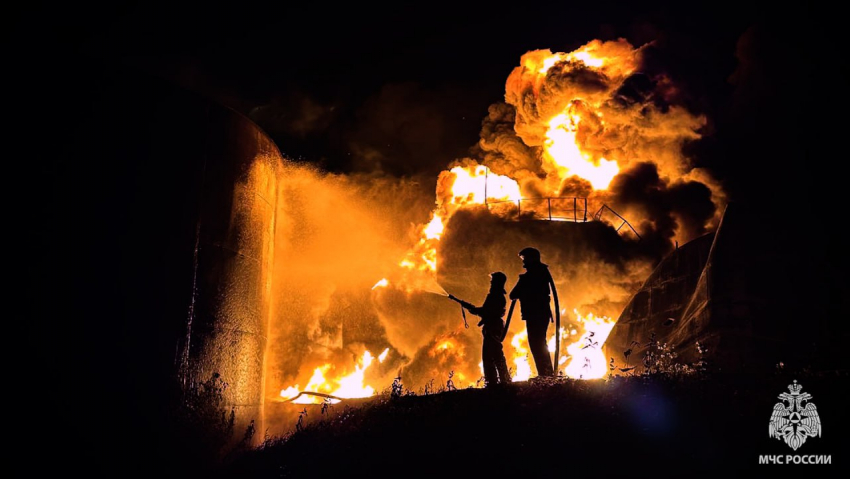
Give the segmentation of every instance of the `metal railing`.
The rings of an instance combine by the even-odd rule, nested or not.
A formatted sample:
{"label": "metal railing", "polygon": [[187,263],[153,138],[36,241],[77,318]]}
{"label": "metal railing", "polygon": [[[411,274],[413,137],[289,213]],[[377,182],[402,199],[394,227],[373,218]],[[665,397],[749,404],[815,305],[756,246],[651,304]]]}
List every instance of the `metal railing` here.
{"label": "metal railing", "polygon": [[[498,212],[505,218],[519,220],[535,220],[564,221],[580,223],[589,221],[588,216],[588,203],[586,197],[543,197],[539,198],[523,198],[515,200],[486,201],[485,205],[489,210]],[[619,233],[624,226],[632,231],[638,239],[642,239],[640,235],[628,220],[604,203],[597,212],[591,216],[589,220],[609,222]],[[602,216],[613,216],[614,220],[608,220]]]}
{"label": "metal railing", "polygon": [[636,235],[639,240],[642,239],[641,237],[634,227],[623,217],[604,203],[601,208],[593,215],[594,220],[599,221],[605,221],[601,218],[606,211],[612,213],[617,219],[622,221],[620,225],[615,228],[618,233],[624,226],[628,226],[629,229]]}
{"label": "metal railing", "polygon": [[515,200],[487,201],[485,204],[488,209],[500,211],[509,214],[515,214],[516,220],[527,219],[540,219],[552,221],[588,222],[587,198],[579,197],[543,197],[541,198],[523,198]]}
{"label": "metal railing", "polygon": [[[489,168],[485,167],[484,196],[484,203],[488,210],[497,210],[505,219],[515,212],[516,220],[540,220],[557,221],[588,222],[588,203],[586,197],[557,197],[523,198],[515,200],[509,200],[489,201],[488,196],[488,188]],[[609,222],[613,226],[617,221],[621,221],[620,225],[616,227],[618,233],[625,225],[637,236],[638,240],[642,239],[634,227],[622,216],[604,203],[599,210],[591,216],[593,220],[598,221]],[[606,211],[614,215],[619,220],[609,221],[602,219]]]}

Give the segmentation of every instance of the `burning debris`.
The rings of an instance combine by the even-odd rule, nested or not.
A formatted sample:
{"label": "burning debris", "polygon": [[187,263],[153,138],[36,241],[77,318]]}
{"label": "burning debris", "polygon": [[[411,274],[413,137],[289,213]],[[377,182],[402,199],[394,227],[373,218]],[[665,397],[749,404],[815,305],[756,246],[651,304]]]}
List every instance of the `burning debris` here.
{"label": "burning debris", "polygon": [[[328,372],[335,369],[333,365],[327,364],[316,368],[304,389],[300,390],[298,385],[287,387],[280,392],[280,397],[297,404],[319,404],[328,398],[332,404],[340,402],[340,398],[358,398],[371,396],[376,392],[372,386],[364,385],[364,377],[366,371],[375,359],[367,349],[352,373],[343,376],[335,375],[335,378],[329,379],[325,377]],[[390,351],[388,347],[377,358],[380,364],[386,359]]]}

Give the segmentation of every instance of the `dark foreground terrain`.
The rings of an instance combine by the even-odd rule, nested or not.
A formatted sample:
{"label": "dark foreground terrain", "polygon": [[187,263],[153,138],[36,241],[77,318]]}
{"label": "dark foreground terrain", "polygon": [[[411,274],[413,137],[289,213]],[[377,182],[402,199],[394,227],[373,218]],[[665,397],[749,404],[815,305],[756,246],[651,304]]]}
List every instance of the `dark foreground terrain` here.
{"label": "dark foreground terrain", "polygon": [[[806,477],[836,477],[848,462],[848,372],[844,370],[819,373],[776,370],[758,376],[729,373],[681,377],[621,377],[592,381],[560,380],[548,383],[524,382],[493,390],[465,389],[436,394],[394,397],[388,393],[354,405],[336,404],[323,415],[319,406],[307,406],[309,419],[301,430],[282,438],[269,438],[261,447],[240,453],[218,468],[218,477],[235,478],[258,477],[423,477],[533,476],[564,477],[690,477],[788,473],[802,474]],[[774,406],[795,378],[811,396],[821,418],[822,436],[809,438],[796,452],[779,439],[770,439],[768,428]],[[761,455],[831,456],[831,464],[787,466],[758,464]],[[781,471],[792,466],[796,471]]]}

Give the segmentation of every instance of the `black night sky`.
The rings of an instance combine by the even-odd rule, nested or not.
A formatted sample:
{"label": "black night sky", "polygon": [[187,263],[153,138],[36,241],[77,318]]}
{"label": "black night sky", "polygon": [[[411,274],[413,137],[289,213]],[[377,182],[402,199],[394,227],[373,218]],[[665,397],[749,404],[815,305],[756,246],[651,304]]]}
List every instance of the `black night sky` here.
{"label": "black night sky", "polygon": [[[110,9],[53,6],[23,11],[8,35],[13,57],[21,57],[27,87],[40,93],[21,97],[25,111],[60,125],[83,108],[99,69],[118,66],[158,78],[212,98],[252,118],[274,139],[286,156],[339,172],[376,170],[398,175],[434,174],[474,145],[488,105],[504,98],[504,81],[523,53],[536,48],[568,52],[593,39],[610,40],[622,37],[637,45],[655,42],[650,67],[663,70],[681,89],[688,108],[709,118],[703,138],[689,153],[696,165],[710,168],[736,200],[762,198],[772,193],[787,198],[822,191],[820,174],[807,159],[822,155],[824,166],[835,160],[836,152],[828,146],[839,124],[845,100],[839,30],[826,12],[798,4],[793,10],[737,4],[734,8],[711,3],[625,4],[554,2],[503,9],[491,3],[468,5],[408,3],[380,9],[351,4],[340,7],[242,2],[225,7],[144,3]],[[805,171],[795,171],[793,163],[806,164]],[[42,101],[52,112],[36,107]]]}
{"label": "black night sky", "polygon": [[[75,194],[86,195],[84,183],[68,186],[68,172],[85,159],[79,147],[85,124],[105,102],[100,92],[119,76],[169,84],[212,99],[249,117],[270,135],[285,156],[334,172],[374,172],[422,180],[423,191],[432,193],[438,172],[475,145],[488,105],[504,100],[505,80],[524,52],[536,49],[569,52],[593,39],[612,40],[623,37],[636,46],[654,42],[647,68],[665,72],[680,88],[680,99],[691,111],[708,117],[702,139],[686,146],[688,155],[722,182],[731,200],[761,207],[771,227],[764,231],[765,248],[776,248],[802,296],[831,298],[810,308],[846,323],[845,206],[847,95],[845,32],[839,15],[806,3],[757,5],[708,2],[653,3],[557,2],[480,3],[403,2],[381,7],[359,3],[293,2],[242,2],[206,3],[129,2],[106,7],[68,3],[57,5],[29,3],[6,13],[3,32],[7,66],[6,117],[22,129],[7,140],[19,158],[6,160],[27,173],[6,177],[9,184],[33,177],[40,191],[62,191],[28,199],[23,213],[29,257],[42,258],[27,265],[27,305],[23,321],[37,332],[47,320],[56,334],[34,347],[45,352],[35,387],[59,387],[42,376],[62,376],[61,387],[73,394],[60,418],[36,431],[37,440],[52,438],[99,440],[102,429],[139,420],[133,411],[114,406],[122,422],[86,411],[104,398],[85,394],[78,386],[85,383],[99,395],[110,390],[109,380],[129,390],[142,389],[114,363],[106,373],[87,370],[121,348],[105,331],[107,323],[126,333],[129,327],[103,318],[103,306],[88,300],[92,288],[116,292],[101,273],[113,265],[106,255],[90,253],[82,237],[108,241],[110,218],[122,222],[120,207],[99,204],[109,214],[76,226],[75,219],[95,200],[76,203]],[[108,301],[118,319],[128,305],[114,297]],[[130,370],[143,371],[146,357],[138,357]],[[793,298],[787,298],[791,312],[803,309]],[[61,200],[72,206],[59,212],[54,205]],[[93,142],[85,147],[94,153],[103,146]],[[148,270],[144,280],[158,281]],[[56,396],[43,407],[55,406]]]}

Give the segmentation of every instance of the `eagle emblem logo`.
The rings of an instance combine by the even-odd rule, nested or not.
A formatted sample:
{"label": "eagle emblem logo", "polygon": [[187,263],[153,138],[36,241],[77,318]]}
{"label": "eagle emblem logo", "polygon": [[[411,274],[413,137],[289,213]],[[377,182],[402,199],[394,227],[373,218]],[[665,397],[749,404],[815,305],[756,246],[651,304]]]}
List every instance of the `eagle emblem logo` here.
{"label": "eagle emblem logo", "polygon": [[792,384],[788,386],[790,393],[783,392],[778,396],[781,401],[775,404],[771,417],[769,427],[770,437],[784,440],[795,452],[809,437],[820,436],[822,431],[821,422],[815,404],[810,401],[812,394],[802,392],[802,388],[795,379]]}

